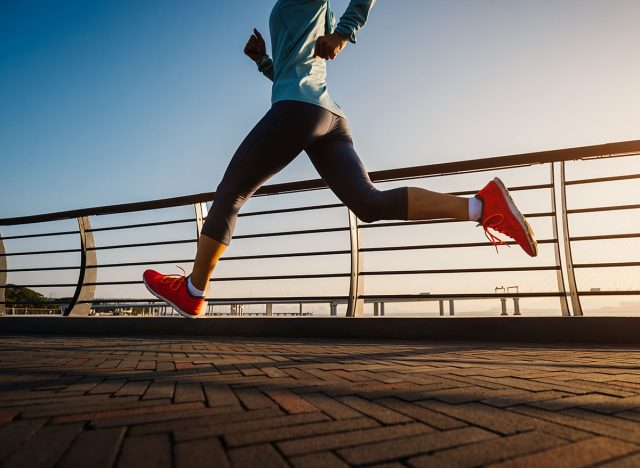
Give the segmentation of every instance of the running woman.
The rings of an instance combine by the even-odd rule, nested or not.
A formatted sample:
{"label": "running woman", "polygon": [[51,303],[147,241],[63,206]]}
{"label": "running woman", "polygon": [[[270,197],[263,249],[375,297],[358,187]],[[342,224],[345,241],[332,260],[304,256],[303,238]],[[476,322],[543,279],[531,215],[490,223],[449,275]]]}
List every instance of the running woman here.
{"label": "running woman", "polygon": [[272,10],[269,21],[273,58],[267,56],[264,38],[255,28],[243,52],[256,63],[259,71],[272,81],[272,106],[243,141],[232,158],[216,191],[214,202],[202,228],[192,273],[188,275],[165,275],[153,270],[146,270],[143,275],[144,284],[152,294],[169,304],[185,317],[196,318],[202,315],[206,302],[205,295],[213,270],[231,240],[239,210],[261,185],[305,151],[321,177],[344,204],[361,220],[368,223],[380,220],[423,220],[449,218],[479,222],[493,245],[503,243],[488,228],[513,238],[531,256],[537,256],[537,245],[530,226],[515,205],[503,183],[496,177],[473,197],[467,198],[429,191],[418,187],[408,187],[380,190],[373,185],[365,168],[355,151],[347,119],[343,111],[328,94],[326,80],[326,61],[335,59],[349,42],[355,44],[357,31],[365,25],[375,0],[352,0],[335,28],[328,0],[278,0]]}

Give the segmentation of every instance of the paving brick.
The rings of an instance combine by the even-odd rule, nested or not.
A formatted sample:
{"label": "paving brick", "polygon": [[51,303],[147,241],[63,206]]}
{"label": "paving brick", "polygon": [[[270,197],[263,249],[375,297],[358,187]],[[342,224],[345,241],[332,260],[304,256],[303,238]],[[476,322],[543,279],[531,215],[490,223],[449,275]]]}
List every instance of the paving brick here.
{"label": "paving brick", "polygon": [[303,399],[297,395],[287,390],[281,389],[273,390],[264,390],[266,394],[270,397],[287,412],[291,414],[317,412],[318,408]]}
{"label": "paving brick", "polygon": [[405,424],[364,430],[352,431],[344,434],[330,435],[326,435],[279,443],[278,446],[286,455],[295,455],[318,451],[332,450],[338,448],[367,443],[405,438],[413,435],[426,433],[432,431],[429,427],[418,423]]}
{"label": "paving brick", "polygon": [[175,445],[176,468],[203,467],[227,468],[230,466],[228,458],[224,449],[217,437],[192,441],[179,443]]}
{"label": "paving brick", "polygon": [[525,404],[530,405],[534,403],[547,400],[551,400],[574,395],[564,392],[554,391],[548,391],[530,392],[509,396],[494,396],[481,400],[481,402],[493,406],[503,408],[511,406],[521,405]]}
{"label": "paving brick", "polygon": [[331,433],[346,432],[351,430],[375,427],[379,426],[376,422],[365,418],[358,418],[356,419],[342,420],[298,425],[279,428],[272,428],[249,432],[241,432],[228,435],[225,438],[227,445],[231,447],[278,441]]}
{"label": "paving brick", "polygon": [[240,404],[234,393],[227,385],[217,384],[208,384],[204,384],[204,390],[207,402],[209,406],[231,406]]}
{"label": "paving brick", "polygon": [[174,400],[176,403],[191,402],[203,402],[205,399],[201,384],[198,382],[177,382],[174,395]]}
{"label": "paving brick", "polygon": [[125,438],[117,465],[118,468],[139,468],[142,466],[147,466],[157,468],[170,468],[172,465],[172,451],[171,442],[168,434],[153,434],[155,435],[137,436],[130,436]]}
{"label": "paving brick", "polygon": [[467,423],[474,424],[505,435],[535,429],[535,424],[530,419],[520,417],[520,415],[501,410],[485,405],[477,403],[469,403],[461,405],[450,405],[443,403],[432,401],[419,402],[420,405],[433,410],[467,422]]}
{"label": "paving brick", "polygon": [[327,420],[327,417],[320,413],[306,413],[294,415],[277,416],[261,419],[254,419],[241,421],[227,422],[223,425],[212,425],[211,422],[208,426],[193,428],[186,428],[175,431],[175,440],[181,441],[204,437],[221,436],[219,435],[261,430],[268,428],[274,428],[297,425],[307,423]]}
{"label": "paving brick", "polygon": [[514,407],[512,410],[525,415],[542,419],[599,435],[607,436],[634,443],[638,441],[640,426],[637,431],[630,431],[627,429],[591,421],[585,419],[529,407]]}
{"label": "paving brick", "polygon": [[406,415],[413,419],[427,424],[435,428],[443,430],[464,427],[466,423],[418,405],[405,402],[401,400],[393,398],[379,399],[376,402],[397,412]]}
{"label": "paving brick", "polygon": [[367,444],[357,447],[340,450],[339,454],[348,462],[352,464],[365,464],[396,460],[440,449],[457,446],[498,437],[493,433],[474,427],[466,427],[442,432],[436,431],[417,436],[404,438],[401,443],[389,441]]}
{"label": "paving brick", "polygon": [[125,433],[125,427],[118,427],[116,428],[102,429],[82,432],[78,436],[71,447],[66,453],[58,466],[61,468],[75,468],[83,466],[89,466],[93,468],[108,468],[112,466],[115,460]]}
{"label": "paving brick", "polygon": [[70,425],[48,426],[44,427],[32,434],[30,438],[23,442],[4,462],[3,468],[20,468],[27,467],[31,468],[46,467],[50,467],[57,463],[60,458],[69,447],[74,439],[82,429],[81,425],[77,424],[68,424]]}
{"label": "paving brick", "polygon": [[235,390],[235,395],[242,403],[249,410],[265,408],[273,408],[277,406],[275,402],[256,388],[243,388]]}
{"label": "paving brick", "polygon": [[411,418],[388,408],[355,396],[338,398],[338,400],[362,413],[375,419],[385,424],[393,424],[407,422],[411,421]]}
{"label": "paving brick", "polygon": [[[276,409],[265,409],[261,410],[223,413],[213,416],[209,415],[201,417],[196,417],[185,419],[181,419],[143,424],[130,428],[130,433],[135,435],[148,434],[176,431],[180,432],[194,430],[196,431],[195,437],[198,437],[197,432],[203,431],[210,426],[215,425],[227,427],[230,424],[240,421],[269,419],[283,415],[282,410]],[[215,436],[220,435],[216,431]],[[184,440],[189,440],[187,436]],[[206,438],[206,435],[201,436]]]}
{"label": "paving brick", "polygon": [[149,399],[172,399],[174,394],[175,386],[175,382],[171,381],[154,381],[146,390],[142,398],[146,400]]}
{"label": "paving brick", "polygon": [[197,402],[195,403],[169,404],[150,406],[145,406],[133,407],[122,409],[112,409],[85,413],[81,413],[64,416],[59,416],[53,419],[53,422],[57,424],[100,419],[106,419],[156,413],[164,413],[168,411],[175,411],[177,412],[186,410],[202,408],[204,407],[202,403]]}
{"label": "paving brick", "polygon": [[536,452],[567,443],[563,440],[538,431],[533,431],[500,438],[496,438],[441,451],[433,455],[422,455],[409,460],[410,465],[415,467],[444,468],[450,468],[454,467],[461,468],[480,466],[502,461],[512,457]]}
{"label": "paving brick", "polygon": [[335,419],[343,419],[356,418],[362,416],[361,413],[321,393],[311,393],[301,396],[303,398],[314,406]]}
{"label": "paving brick", "polygon": [[639,450],[640,446],[619,441],[604,437],[595,437],[559,447],[550,449],[540,453],[520,457],[495,465],[495,467],[506,468],[538,467],[540,466],[567,467],[592,465],[606,460],[612,457],[615,457]]}
{"label": "paving brick", "polygon": [[331,452],[320,452],[322,453],[317,453],[290,458],[290,461],[295,468],[348,468],[347,464]]}
{"label": "paving brick", "polygon": [[129,381],[116,392],[114,396],[136,396],[143,395],[145,391],[151,382],[149,381]]}
{"label": "paving brick", "polygon": [[17,449],[20,443],[27,439],[44,425],[47,419],[31,420],[16,421],[11,424],[0,427],[0,456],[0,462],[8,456],[12,452]]}
{"label": "paving brick", "polygon": [[117,392],[120,388],[126,384],[126,379],[111,379],[105,381],[94,387],[88,392],[91,394],[113,394]]}
{"label": "paving brick", "polygon": [[243,468],[261,468],[265,467],[274,468],[289,468],[288,464],[276,450],[271,445],[259,445],[241,449],[230,450],[229,455],[233,466]]}
{"label": "paving brick", "polygon": [[637,468],[640,464],[640,453],[636,453],[629,456],[624,456],[620,458],[615,459],[615,461],[608,462],[604,464],[598,465],[599,468]]}

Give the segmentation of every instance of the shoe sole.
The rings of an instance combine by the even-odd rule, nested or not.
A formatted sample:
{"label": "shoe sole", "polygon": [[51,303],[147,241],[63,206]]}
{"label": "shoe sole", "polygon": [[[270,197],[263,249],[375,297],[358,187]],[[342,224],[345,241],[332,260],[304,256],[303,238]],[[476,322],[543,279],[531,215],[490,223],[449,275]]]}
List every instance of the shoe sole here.
{"label": "shoe sole", "polygon": [[509,192],[502,181],[498,177],[494,177],[494,181],[500,190],[508,204],[510,210],[517,220],[526,234],[528,243],[533,253],[532,257],[537,256],[538,252],[537,244],[532,229],[524,216],[516,206]]}
{"label": "shoe sole", "polygon": [[196,319],[202,316],[201,314],[195,315],[185,312],[172,302],[161,296],[151,289],[151,288],[146,282],[145,278],[143,276],[143,282],[148,291],[157,298],[162,301],[165,302],[175,309],[179,314],[186,318]]}

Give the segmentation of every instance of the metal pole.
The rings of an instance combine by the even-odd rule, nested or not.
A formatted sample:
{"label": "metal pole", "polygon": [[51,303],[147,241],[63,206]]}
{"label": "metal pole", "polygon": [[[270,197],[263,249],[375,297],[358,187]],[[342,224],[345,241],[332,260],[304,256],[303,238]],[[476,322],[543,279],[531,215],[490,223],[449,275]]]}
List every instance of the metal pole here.
{"label": "metal pole", "polygon": [[386,303],[382,302],[380,304],[380,315],[383,316],[385,315],[385,304]]}
{"label": "metal pole", "polygon": [[454,315],[454,301],[455,300],[451,299],[449,301],[449,315],[452,316]]}
{"label": "metal pole", "polygon": [[501,316],[506,316],[508,315],[506,306],[507,300],[506,298],[502,297],[501,299],[500,297],[501,305]]}
{"label": "metal pole", "polygon": [[208,213],[207,205],[204,201],[200,203],[194,203],[194,207],[196,218],[196,224],[197,232],[196,234],[198,240],[200,237],[201,230]]}
{"label": "metal pole", "polygon": [[558,268],[557,273],[557,279],[558,289],[561,295],[559,299],[562,316],[570,316],[569,309],[564,280],[564,274],[562,268],[562,259],[560,249],[560,242],[558,225],[559,217],[556,200],[556,192],[557,190],[555,174],[555,164],[551,162],[550,166],[551,182],[552,186],[551,193],[551,200],[552,210],[554,214],[552,218],[552,228],[555,238],[554,249],[555,261]]}
{"label": "metal pole", "polygon": [[440,316],[444,316],[444,302],[441,298],[439,301],[439,314]]}
{"label": "metal pole", "polygon": [[374,307],[374,316],[378,316],[378,303],[376,302],[375,301],[373,305]]}
{"label": "metal pole", "polygon": [[7,266],[6,253],[3,238],[0,232],[0,315],[4,315],[6,312],[6,308],[4,303],[6,299],[5,293],[7,284]]}
{"label": "metal pole", "polygon": [[[91,308],[91,301],[93,300],[95,292],[95,285],[86,285],[86,283],[95,283],[97,276],[97,260],[95,248],[95,244],[89,217],[77,217],[79,229],[81,248],[81,260],[78,280],[75,292],[70,302],[62,314],[65,316],[85,316],[89,315]],[[79,305],[78,301],[83,301]]]}
{"label": "metal pole", "polygon": [[513,298],[514,306],[514,316],[519,316],[521,315],[520,311],[519,302],[520,297],[515,297]]}
{"label": "metal pole", "polygon": [[364,277],[360,276],[360,272],[363,267],[363,256],[360,250],[361,237],[358,225],[359,221],[355,214],[350,210],[348,210],[350,234],[351,256],[350,286],[349,291],[349,300],[346,313],[347,317],[363,316],[364,300],[358,297],[363,294],[364,286]]}
{"label": "metal pole", "polygon": [[583,314],[577,287],[572,257],[570,240],[569,225],[567,207],[567,199],[565,179],[565,163],[561,161],[561,182],[560,180],[561,191],[563,230],[563,235],[565,254],[567,265],[567,273],[571,302],[574,316],[582,316]]}

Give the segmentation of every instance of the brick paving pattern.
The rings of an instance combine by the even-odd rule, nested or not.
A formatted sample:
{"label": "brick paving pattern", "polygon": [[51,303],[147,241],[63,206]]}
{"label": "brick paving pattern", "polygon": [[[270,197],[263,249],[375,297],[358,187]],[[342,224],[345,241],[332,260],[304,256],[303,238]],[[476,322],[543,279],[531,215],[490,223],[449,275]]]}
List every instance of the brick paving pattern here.
{"label": "brick paving pattern", "polygon": [[640,355],[638,347],[518,345],[467,343],[211,338],[198,339],[138,338],[12,337],[0,337],[0,464],[4,467],[249,467],[328,467],[361,466],[470,467],[585,466],[640,467]]}

